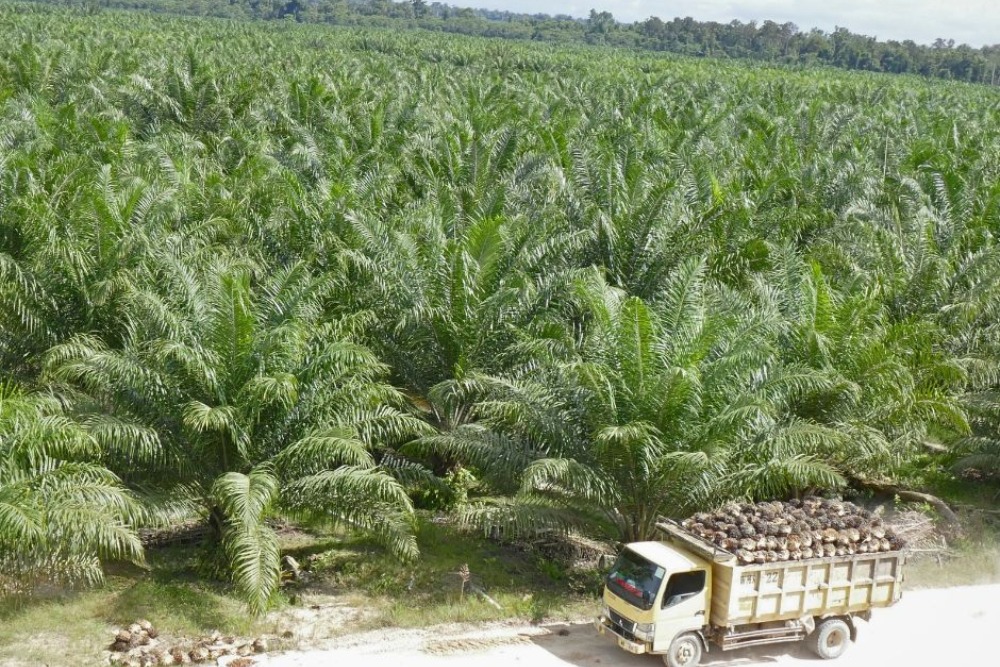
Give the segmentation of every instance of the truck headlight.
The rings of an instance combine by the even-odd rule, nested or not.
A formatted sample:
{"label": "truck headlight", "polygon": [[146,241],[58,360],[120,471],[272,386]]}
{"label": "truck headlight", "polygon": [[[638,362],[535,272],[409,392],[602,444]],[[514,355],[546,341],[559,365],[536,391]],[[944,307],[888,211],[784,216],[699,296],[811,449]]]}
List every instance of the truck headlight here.
{"label": "truck headlight", "polygon": [[637,639],[645,641],[653,641],[655,630],[655,623],[636,623],[634,634]]}
{"label": "truck headlight", "polygon": [[600,609],[600,614],[602,618],[610,618],[610,607],[606,604],[602,603]]}

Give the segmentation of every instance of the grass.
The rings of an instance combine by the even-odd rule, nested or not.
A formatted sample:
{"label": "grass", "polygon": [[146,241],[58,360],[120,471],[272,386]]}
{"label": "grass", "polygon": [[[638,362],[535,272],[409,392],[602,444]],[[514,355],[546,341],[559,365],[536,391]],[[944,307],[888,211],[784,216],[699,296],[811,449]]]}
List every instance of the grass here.
{"label": "grass", "polygon": [[225,633],[244,634],[253,629],[242,606],[231,598],[192,584],[166,584],[116,579],[110,582],[102,589],[48,600],[20,607],[0,610],[0,665],[101,665],[101,652],[112,640],[111,628],[129,623],[140,618],[148,618],[167,636],[198,636],[216,628]]}
{"label": "grass", "polygon": [[104,664],[100,653],[112,640],[112,628],[126,625],[140,618],[148,619],[167,637],[201,636],[216,629],[225,634],[248,635],[267,630],[266,623],[252,621],[240,602],[229,595],[225,586],[202,583],[195,575],[194,564],[198,552],[195,548],[150,552],[148,570],[128,567],[110,571],[102,588],[80,592],[70,592],[22,603],[0,601],[0,666],[72,665],[82,667]]}
{"label": "grass", "polygon": [[906,587],[910,589],[933,588],[1000,583],[1000,523],[994,509],[987,505],[967,506],[961,512],[964,529],[964,536],[951,542],[948,554],[914,555],[906,566]]}
{"label": "grass", "polygon": [[917,559],[907,564],[905,573],[907,589],[940,588],[958,586],[991,584],[1000,583],[1000,544],[979,543],[972,545],[964,544],[957,547],[954,557],[938,561],[932,558]]}
{"label": "grass", "polygon": [[[425,520],[420,521],[417,537],[422,557],[413,563],[403,564],[377,547],[363,540],[345,543],[338,548],[311,554],[313,571],[331,590],[342,593],[363,593],[368,599],[368,625],[415,627],[447,622],[493,621],[514,618],[533,621],[575,618],[591,613],[600,589],[599,573],[567,570],[552,562],[476,536],[463,533],[448,525]],[[467,564],[471,577],[464,589],[458,569]],[[483,594],[487,595],[499,605],[499,609],[488,601]]]}
{"label": "grass", "polygon": [[[306,588],[287,588],[274,613],[255,622],[225,585],[207,583],[197,575],[198,547],[187,547],[149,552],[147,569],[127,567],[113,569],[102,588],[38,599],[19,605],[0,601],[0,667],[63,665],[83,667],[103,664],[101,651],[110,643],[113,629],[145,617],[167,637],[199,637],[215,631],[239,636],[280,635],[286,629],[295,629],[298,640],[319,640],[350,632],[388,626],[417,627],[449,622],[480,622],[514,619],[526,621],[565,620],[586,617],[593,613],[600,579],[593,573],[567,572],[553,563],[422,518],[417,531],[422,558],[406,565],[370,542],[337,533],[307,534],[293,530],[282,535],[282,549],[313,569],[314,579]],[[309,632],[296,626],[313,605],[332,604],[363,609],[364,613],[343,624],[320,619]],[[485,592],[502,607],[497,609],[469,586],[463,594],[458,569],[463,564],[469,565],[471,585]]]}

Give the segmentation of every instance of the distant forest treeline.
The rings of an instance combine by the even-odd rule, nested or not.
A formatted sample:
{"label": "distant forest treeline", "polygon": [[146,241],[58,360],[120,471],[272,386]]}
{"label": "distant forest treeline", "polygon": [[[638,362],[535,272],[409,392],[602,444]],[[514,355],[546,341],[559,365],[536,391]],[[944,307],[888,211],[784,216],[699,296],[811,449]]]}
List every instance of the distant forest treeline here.
{"label": "distant forest treeline", "polygon": [[408,27],[470,35],[561,43],[589,43],[719,58],[741,58],[800,65],[818,64],[848,69],[926,76],[1000,86],[1000,44],[975,48],[941,37],[932,45],[921,45],[911,41],[883,41],[838,27],[832,34],[816,29],[804,31],[792,23],[758,22],[701,22],[689,17],[666,21],[656,17],[630,24],[617,22],[611,13],[592,10],[588,19],[579,19],[564,15],[523,14],[504,11],[452,7],[448,4],[418,0],[395,2],[384,0],[81,0],[36,0],[48,4],[77,4],[92,11],[104,7],[230,18],[277,19],[356,26]]}

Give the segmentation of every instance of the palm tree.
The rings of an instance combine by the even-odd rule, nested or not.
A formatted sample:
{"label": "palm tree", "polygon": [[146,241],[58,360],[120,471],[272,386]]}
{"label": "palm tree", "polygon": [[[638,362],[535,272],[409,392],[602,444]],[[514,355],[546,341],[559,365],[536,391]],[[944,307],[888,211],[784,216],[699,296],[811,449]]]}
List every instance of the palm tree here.
{"label": "palm tree", "polygon": [[656,309],[605,284],[597,274],[581,289],[587,323],[580,339],[550,340],[548,368],[509,378],[481,378],[472,390],[484,397],[476,406],[482,421],[447,434],[421,439],[413,448],[418,451],[446,451],[478,467],[500,490],[517,482],[515,498],[469,510],[468,519],[518,530],[526,527],[583,525],[625,542],[649,538],[659,515],[677,516],[698,507],[733,499],[748,499],[788,494],[808,488],[837,486],[844,481],[822,455],[843,439],[836,430],[795,416],[792,406],[798,397],[830,385],[820,372],[783,364],[775,346],[778,323],[743,298],[707,282],[705,261],[686,261],[670,278],[666,293]]}
{"label": "palm tree", "polygon": [[604,267],[611,284],[645,300],[655,299],[671,272],[684,257],[697,252],[694,240],[697,222],[691,208],[685,200],[685,192],[677,183],[677,167],[665,152],[649,146],[637,128],[618,127],[615,135],[590,146],[580,147],[575,155],[576,162],[567,174],[571,181],[566,203],[566,215],[572,225],[589,230],[591,242],[587,256],[588,263]]}
{"label": "palm tree", "polygon": [[102,560],[142,561],[142,549],[134,528],[141,517],[139,506],[117,477],[100,464],[101,448],[85,424],[73,420],[65,414],[59,402],[52,395],[25,392],[11,383],[0,384],[0,597],[24,594],[40,583],[96,584],[103,580]]}
{"label": "palm tree", "polygon": [[180,485],[204,507],[232,565],[234,580],[256,614],[264,610],[277,587],[279,559],[276,537],[264,521],[278,509],[369,531],[403,559],[417,555],[409,520],[412,506],[396,475],[412,475],[414,471],[386,448],[412,435],[426,432],[423,423],[402,411],[403,397],[381,381],[388,370],[369,350],[351,341],[358,322],[324,321],[322,305],[329,282],[311,277],[301,264],[262,277],[244,263],[221,260],[199,272],[167,254],[150,263],[150,288],[133,292],[125,342],[118,350],[91,336],[79,336],[50,350],[46,359],[47,377],[83,393],[75,402],[77,409],[112,435],[127,429],[145,437],[129,439],[130,448],[109,448],[108,465],[122,469],[131,484],[169,489],[168,481]]}
{"label": "palm tree", "polygon": [[894,478],[903,462],[913,458],[935,434],[967,432],[968,424],[960,399],[968,375],[962,361],[945,353],[941,328],[912,317],[895,323],[885,304],[864,294],[845,295],[834,287],[817,262],[807,263],[788,246],[773,252],[774,269],[757,284],[757,300],[780,314],[787,324],[781,338],[782,357],[789,363],[799,364],[822,372],[832,381],[828,388],[803,396],[796,405],[799,414],[842,431],[853,446],[829,451],[830,460],[854,477]]}
{"label": "palm tree", "polygon": [[116,342],[123,333],[118,329],[124,284],[130,283],[137,266],[170,216],[168,205],[173,190],[165,184],[105,165],[98,170],[89,169],[88,159],[81,155],[60,156],[42,166],[19,154],[18,169],[29,175],[29,185],[14,188],[4,206],[8,214],[0,225],[0,331],[1,353],[13,369],[23,365],[25,375],[37,375],[36,361],[49,346],[82,331],[102,331],[107,340]]}
{"label": "palm tree", "polygon": [[961,454],[955,466],[959,472],[977,471],[988,476],[994,476],[1000,473],[1000,397],[996,391],[977,393],[966,397],[965,403],[970,413],[972,429],[969,436],[957,442],[955,449]]}
{"label": "palm tree", "polygon": [[553,318],[552,303],[560,300],[574,272],[568,258],[584,243],[584,233],[547,233],[547,229],[531,226],[525,219],[444,217],[435,204],[386,222],[359,214],[353,221],[349,242],[356,247],[344,249],[340,255],[351,290],[340,297],[350,310],[370,310],[377,314],[374,336],[381,354],[391,364],[399,384],[425,398],[436,384],[460,378],[472,372],[496,372],[509,362],[509,351],[518,341],[523,330],[544,328]]}

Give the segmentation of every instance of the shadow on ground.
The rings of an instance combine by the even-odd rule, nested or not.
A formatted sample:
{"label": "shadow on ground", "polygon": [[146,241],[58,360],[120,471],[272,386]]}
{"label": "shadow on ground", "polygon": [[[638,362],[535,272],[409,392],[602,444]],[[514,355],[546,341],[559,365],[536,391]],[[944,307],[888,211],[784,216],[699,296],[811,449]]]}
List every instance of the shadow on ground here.
{"label": "shadow on ground", "polygon": [[[660,656],[641,655],[637,656],[629,654],[618,647],[612,637],[598,635],[591,624],[566,624],[548,627],[552,633],[532,637],[532,642],[564,663],[578,667],[652,667],[664,664]],[[786,644],[773,646],[757,647],[724,652],[715,647],[703,657],[700,666],[705,667],[745,667],[789,662],[816,663],[821,662],[801,644]]]}

